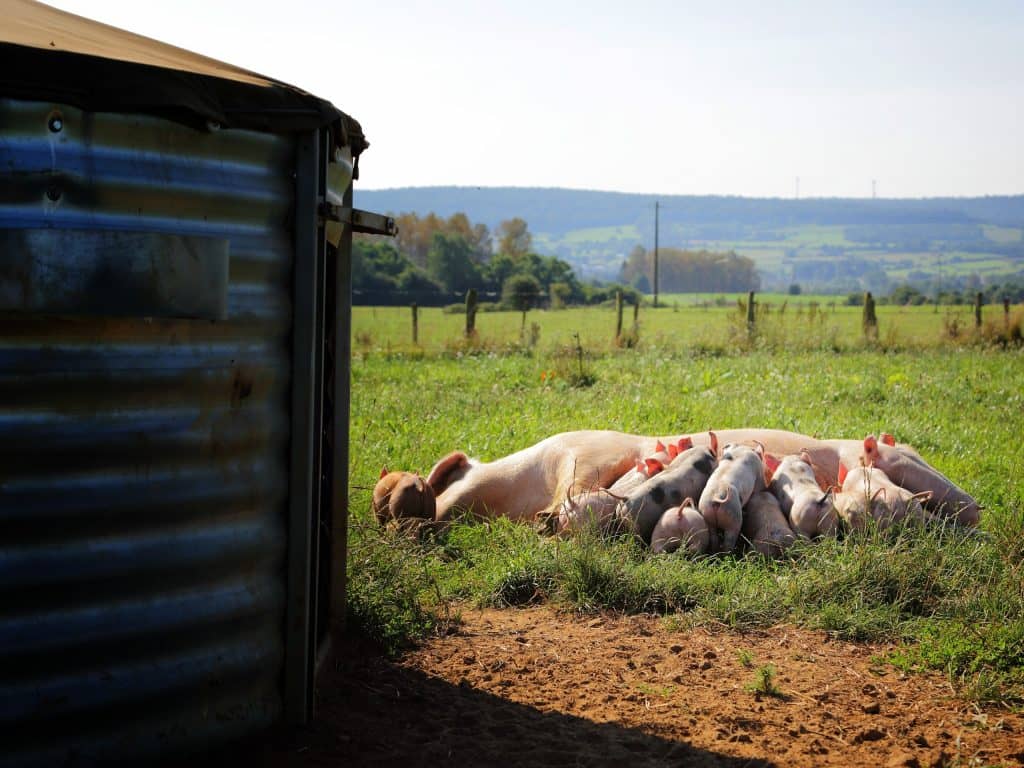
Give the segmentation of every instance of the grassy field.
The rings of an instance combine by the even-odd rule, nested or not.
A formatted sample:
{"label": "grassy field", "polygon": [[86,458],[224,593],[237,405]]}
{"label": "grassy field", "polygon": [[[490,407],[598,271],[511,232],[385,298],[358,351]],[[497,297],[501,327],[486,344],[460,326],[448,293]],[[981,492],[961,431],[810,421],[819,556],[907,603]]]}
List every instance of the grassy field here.
{"label": "grassy field", "polygon": [[[610,343],[612,312],[596,309],[528,314],[527,322],[541,325],[537,342],[520,341],[518,313],[480,314],[480,340],[473,346],[461,341],[461,317],[423,311],[420,347],[408,343],[408,310],[357,309],[352,372],[350,604],[351,623],[392,651],[452,619],[462,602],[511,606],[544,599],[586,611],[607,610],[660,613],[671,627],[713,622],[741,629],[792,621],[846,638],[902,641],[888,661],[903,668],[939,668],[968,699],[1024,704],[1024,390],[1024,357],[1018,347],[1004,350],[980,343],[969,333],[954,341],[943,328],[944,310],[882,308],[880,341],[867,345],[859,334],[859,310],[840,308],[812,318],[790,305],[785,315],[759,319],[762,335],[747,341],[733,321],[734,308],[642,311],[639,345],[623,349]],[[440,542],[416,543],[379,531],[368,519],[369,498],[381,466],[426,471],[441,456],[457,447],[484,460],[499,457],[562,430],[606,427],[645,434],[745,426],[786,428],[829,437],[858,437],[883,429],[916,446],[927,460],[979,499],[985,508],[981,536],[953,530],[906,530],[888,535],[853,536],[799,547],[779,562],[739,555],[691,560],[681,556],[652,556],[630,540],[583,536],[570,540],[547,539],[524,525],[461,523]],[[582,377],[571,334],[578,331],[583,342]]]}
{"label": "grassy field", "polygon": [[[747,297],[727,294],[668,294],[660,297],[660,309],[640,308],[638,341],[647,349],[677,350],[683,348],[727,353],[746,340],[745,319],[736,302]],[[762,309],[754,346],[761,348],[859,350],[866,347],[861,327],[862,308],[843,305],[843,296],[787,296],[783,294],[758,294],[756,300]],[[533,353],[555,352],[576,345],[576,333],[585,352],[602,353],[614,348],[616,316],[609,306],[577,309],[527,312],[524,335],[520,312],[484,312],[477,314],[477,348],[494,352],[519,351],[524,338]],[[471,351],[463,339],[464,314],[445,314],[440,308],[420,308],[418,345],[412,343],[411,309],[399,307],[356,307],[353,311],[353,350],[356,355],[407,353],[428,356],[440,353],[458,354]],[[879,338],[886,349],[920,349],[949,344],[953,330],[957,331],[953,340],[969,344],[974,324],[973,307],[912,307],[878,306]],[[982,314],[990,335],[998,333],[1004,325],[1003,307],[987,306]],[[624,309],[623,330],[628,331],[633,327],[633,307]],[[1021,311],[1016,307],[1011,316],[1016,321]]]}
{"label": "grassy field", "polygon": [[[880,242],[860,242],[848,239],[847,227],[840,225],[818,225],[766,227],[758,234],[750,233],[748,237],[709,239],[697,238],[691,228],[672,225],[663,226],[661,243],[663,247],[679,247],[696,250],[729,251],[751,258],[760,272],[769,279],[779,275],[787,275],[803,261],[842,260],[849,257],[872,262],[893,281],[906,281],[909,272],[921,271],[938,274],[947,278],[975,274],[997,276],[1019,274],[1022,265],[1019,256],[990,252],[991,247],[1019,243],[1022,237],[1022,228],[984,225],[978,240],[967,245],[957,242],[934,241],[924,235],[920,251],[905,252]],[[653,222],[650,231],[632,225],[597,227],[569,231],[563,234],[537,233],[534,244],[544,252],[559,253],[562,257],[612,271],[603,277],[611,278],[624,257],[637,243],[652,248]],[[829,278],[823,277],[819,282],[828,282]]]}

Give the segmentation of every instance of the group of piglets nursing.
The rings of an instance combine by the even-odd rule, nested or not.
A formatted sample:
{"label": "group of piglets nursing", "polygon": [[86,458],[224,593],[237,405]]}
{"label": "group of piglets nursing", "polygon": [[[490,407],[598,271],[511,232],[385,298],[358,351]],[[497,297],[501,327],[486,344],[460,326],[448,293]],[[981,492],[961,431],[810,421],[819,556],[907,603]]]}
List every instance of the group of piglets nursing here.
{"label": "group of piglets nursing", "polygon": [[[654,554],[682,550],[690,554],[731,552],[743,544],[767,557],[778,556],[799,539],[836,535],[840,530],[861,531],[873,526],[881,530],[899,522],[931,522],[931,517],[923,505],[930,493],[913,494],[897,485],[873,462],[878,454],[878,441],[873,435],[865,438],[857,466],[849,470],[840,462],[837,484],[819,476],[808,452],[780,457],[766,452],[760,443],[719,445],[715,432],[710,432],[710,447],[694,447],[690,437],[666,446],[659,441],[654,454],[640,461],[610,486],[567,497],[558,510],[557,531],[563,535],[594,524],[603,530],[628,530],[649,544]],[[882,434],[883,443],[896,445],[890,434]]]}

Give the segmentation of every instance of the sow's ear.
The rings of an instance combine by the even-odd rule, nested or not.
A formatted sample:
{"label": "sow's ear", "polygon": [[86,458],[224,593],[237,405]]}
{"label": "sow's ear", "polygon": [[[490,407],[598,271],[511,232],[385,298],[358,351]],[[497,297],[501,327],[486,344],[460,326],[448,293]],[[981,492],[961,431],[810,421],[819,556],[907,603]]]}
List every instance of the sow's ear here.
{"label": "sow's ear", "polygon": [[874,435],[869,435],[863,439],[863,456],[865,465],[869,466],[873,465],[879,456],[878,441]]}
{"label": "sow's ear", "polygon": [[435,464],[426,479],[426,483],[432,488],[435,494],[440,495],[451,481],[450,477],[453,472],[461,468],[469,466],[469,460],[466,454],[459,450],[448,455]]}

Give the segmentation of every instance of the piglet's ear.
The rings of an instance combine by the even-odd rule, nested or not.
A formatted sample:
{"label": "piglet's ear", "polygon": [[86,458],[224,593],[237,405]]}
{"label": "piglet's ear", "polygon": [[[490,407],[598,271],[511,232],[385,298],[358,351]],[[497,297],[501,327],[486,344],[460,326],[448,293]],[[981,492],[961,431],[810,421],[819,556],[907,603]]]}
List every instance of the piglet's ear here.
{"label": "piglet's ear", "polygon": [[838,476],[837,481],[841,487],[844,483],[848,474],[848,471],[845,466],[842,462],[840,462],[838,472]]}
{"label": "piglet's ear", "polygon": [[655,458],[646,458],[645,463],[648,477],[655,475],[663,469],[663,465],[661,461]]}
{"label": "piglet's ear", "polygon": [[691,436],[683,436],[678,442],[678,448],[680,452],[691,449],[693,446],[693,442]]}
{"label": "piglet's ear", "polygon": [[658,453],[665,452],[666,448],[663,443],[659,440],[657,440],[655,448],[655,452]]}
{"label": "piglet's ear", "polygon": [[717,435],[712,431],[709,430],[709,436],[711,452],[716,456],[720,455],[719,454],[719,447]]}
{"label": "piglet's ear", "polygon": [[863,439],[863,447],[865,456],[872,460],[878,453],[878,443],[876,437],[873,435],[869,435]]}
{"label": "piglet's ear", "polygon": [[381,478],[385,477],[388,473],[388,469],[386,465],[387,464],[383,465],[380,473],[379,478]]}
{"label": "piglet's ear", "polygon": [[882,443],[895,448],[896,442],[894,436],[890,433],[882,432],[880,435],[880,439]]}
{"label": "piglet's ear", "polygon": [[674,459],[679,453],[679,448],[674,444],[669,444],[667,447],[667,452],[670,459]]}
{"label": "piglet's ear", "polygon": [[767,471],[772,474],[777,470],[781,463],[779,459],[770,453],[764,453],[763,460]]}

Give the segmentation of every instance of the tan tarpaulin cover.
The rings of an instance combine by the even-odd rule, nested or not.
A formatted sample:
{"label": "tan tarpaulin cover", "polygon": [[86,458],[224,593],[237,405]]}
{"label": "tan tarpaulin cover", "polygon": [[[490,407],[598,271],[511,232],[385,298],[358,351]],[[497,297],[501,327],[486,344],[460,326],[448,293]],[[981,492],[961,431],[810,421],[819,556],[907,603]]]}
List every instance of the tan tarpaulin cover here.
{"label": "tan tarpaulin cover", "polygon": [[368,145],[357,122],[328,103],[297,88],[232,65],[29,0],[0,0],[0,96],[67,103],[95,111],[149,112],[200,125],[210,122],[273,132],[301,131],[330,124],[335,130],[338,145],[349,145],[356,156]]}
{"label": "tan tarpaulin cover", "polygon": [[5,42],[49,50],[62,51],[174,69],[265,86],[270,85],[270,80],[247,70],[108,25],[86,19],[31,0],[0,0],[3,20],[0,35]]}

